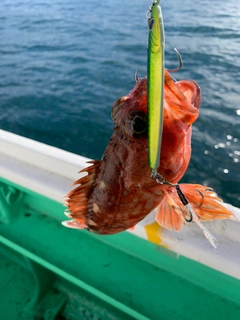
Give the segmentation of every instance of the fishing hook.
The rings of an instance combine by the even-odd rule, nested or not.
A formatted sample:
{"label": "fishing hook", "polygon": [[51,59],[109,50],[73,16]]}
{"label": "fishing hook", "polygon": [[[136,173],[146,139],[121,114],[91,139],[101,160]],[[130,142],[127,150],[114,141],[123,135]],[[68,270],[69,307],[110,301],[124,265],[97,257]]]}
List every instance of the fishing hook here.
{"label": "fishing hook", "polygon": [[[168,181],[161,175],[155,170],[152,170],[152,173],[151,178],[161,185],[166,184],[171,186],[175,188],[180,199],[182,203],[188,211],[189,217],[188,219],[184,213],[183,215],[186,222],[192,222],[193,218],[193,216],[190,210],[189,211],[189,206],[190,206],[188,201],[184,194],[180,188],[179,184],[173,184]],[[161,181],[159,180],[160,178],[161,180]]]}
{"label": "fishing hook", "polygon": [[[179,197],[183,205],[188,209],[188,205],[189,203],[187,199],[180,188],[179,184],[176,184],[175,187],[177,191]],[[190,216],[188,220],[184,214],[184,217],[185,221],[187,222],[191,222],[193,219],[192,213],[188,210],[189,216]]]}
{"label": "fishing hook", "polygon": [[183,64],[182,58],[179,52],[175,47],[174,50],[176,53],[178,58],[179,64],[179,66],[175,69],[167,69],[167,71],[173,73],[173,72],[177,72],[178,71],[182,68]]}
{"label": "fishing hook", "polygon": [[135,78],[136,83],[138,83],[139,79],[138,75],[138,71],[136,69]]}
{"label": "fishing hook", "polygon": [[204,194],[198,189],[196,189],[199,194],[201,195],[202,199],[200,200],[202,200],[198,207],[199,208],[201,208],[202,204],[203,206]]}

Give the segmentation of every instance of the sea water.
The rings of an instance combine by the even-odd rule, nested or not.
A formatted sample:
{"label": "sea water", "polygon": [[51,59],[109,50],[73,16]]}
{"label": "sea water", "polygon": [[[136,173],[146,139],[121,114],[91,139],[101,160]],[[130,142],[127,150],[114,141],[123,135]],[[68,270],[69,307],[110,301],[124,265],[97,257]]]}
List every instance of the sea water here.
{"label": "sea water", "polygon": [[[0,5],[0,128],[91,158],[100,159],[112,132],[111,107],[115,100],[129,92],[135,84],[134,76],[137,69],[139,77],[146,76],[148,27],[145,15],[151,2],[147,0],[103,0],[82,1],[78,0],[1,0]],[[210,185],[225,201],[240,207],[240,40],[240,1],[233,0],[167,1],[162,0],[161,3],[165,25],[166,41],[166,67],[172,69],[178,66],[177,56],[172,48],[176,47],[182,55],[183,69],[173,76],[177,79],[191,79],[197,81],[202,91],[202,100],[200,115],[193,127],[191,163],[182,181]]]}

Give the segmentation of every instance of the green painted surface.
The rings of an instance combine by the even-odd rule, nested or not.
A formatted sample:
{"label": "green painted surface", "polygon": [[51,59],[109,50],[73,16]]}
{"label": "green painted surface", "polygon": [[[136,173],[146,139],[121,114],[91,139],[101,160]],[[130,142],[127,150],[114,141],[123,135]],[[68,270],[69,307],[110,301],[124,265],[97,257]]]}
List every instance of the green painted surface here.
{"label": "green painted surface", "polygon": [[0,304],[0,319],[129,319],[202,319],[206,318],[240,320],[240,281],[230,277],[183,257],[177,257],[172,253],[166,250],[126,232],[112,236],[101,236],[92,234],[87,231],[81,231],[64,228],[60,223],[64,218],[64,207],[60,204],[2,179],[0,185],[0,263]]}

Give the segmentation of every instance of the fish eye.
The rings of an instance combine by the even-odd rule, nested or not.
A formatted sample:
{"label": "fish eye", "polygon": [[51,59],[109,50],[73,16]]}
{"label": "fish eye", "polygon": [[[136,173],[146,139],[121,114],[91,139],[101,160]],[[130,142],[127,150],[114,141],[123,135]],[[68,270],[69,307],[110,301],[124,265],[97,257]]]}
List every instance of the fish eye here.
{"label": "fish eye", "polygon": [[136,116],[135,117],[132,122],[132,129],[134,133],[138,134],[142,134],[144,131],[145,133],[146,125],[145,119],[144,119],[138,115]]}
{"label": "fish eye", "polygon": [[126,127],[127,134],[135,138],[141,138],[146,135],[147,131],[147,115],[143,112],[139,111],[135,111],[131,113],[130,113],[125,121]]}

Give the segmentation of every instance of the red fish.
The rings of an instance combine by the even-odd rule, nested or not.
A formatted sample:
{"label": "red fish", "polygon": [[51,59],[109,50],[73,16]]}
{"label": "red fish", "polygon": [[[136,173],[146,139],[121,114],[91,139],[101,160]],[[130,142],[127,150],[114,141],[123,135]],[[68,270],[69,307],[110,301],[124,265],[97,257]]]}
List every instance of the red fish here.
{"label": "red fish", "polygon": [[[68,194],[66,203],[69,210],[67,216],[73,219],[63,222],[65,226],[76,228],[86,228],[95,233],[102,234],[113,234],[131,228],[157,207],[156,220],[160,225],[168,229],[180,230],[185,221],[184,216],[185,209],[177,194],[176,188],[165,184],[159,185],[151,177],[151,171],[148,165],[147,109],[147,85],[146,78],[138,81],[132,91],[127,95],[117,100],[112,107],[112,118],[115,124],[113,134],[100,161],[91,161],[90,166],[81,171],[88,173],[73,184],[79,185]],[[164,98],[164,119],[159,174],[172,184],[176,184],[183,176],[188,166],[191,155],[191,143],[192,123],[198,118],[201,99],[200,87],[193,81],[184,80],[175,82],[167,71],[165,71]],[[188,201],[192,206],[199,220],[203,221],[219,219],[235,219],[234,215],[222,205],[220,200],[212,189],[205,186],[193,184],[181,184],[181,189]]]}

